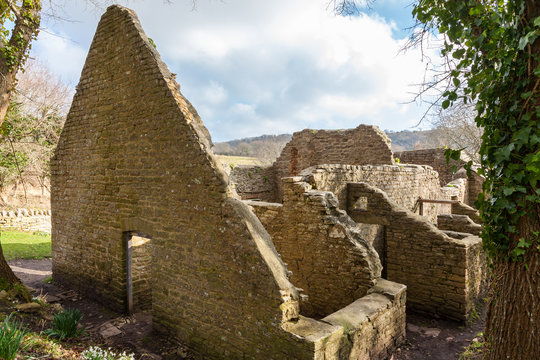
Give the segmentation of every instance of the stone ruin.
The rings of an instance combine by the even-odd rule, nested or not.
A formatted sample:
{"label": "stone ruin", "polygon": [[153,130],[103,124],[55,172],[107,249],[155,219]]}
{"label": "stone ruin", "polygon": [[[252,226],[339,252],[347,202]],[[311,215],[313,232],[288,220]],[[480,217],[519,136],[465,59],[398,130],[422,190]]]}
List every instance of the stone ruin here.
{"label": "stone ruin", "polygon": [[[444,199],[449,196],[464,196],[459,187],[450,195],[441,190],[437,172],[425,165],[395,165],[387,137],[375,127],[363,126],[347,131],[305,131],[297,133],[271,168],[235,168],[229,177],[213,155],[209,133],[142,29],[134,11],[116,5],[108,8],[98,25],[52,164],[51,195],[54,280],[98,300],[117,311],[151,310],[154,330],[174,336],[201,358],[314,359],[386,359],[405,338],[405,304],[417,311],[466,320],[483,287],[484,277],[480,238],[454,229],[468,229],[475,224],[462,220],[477,212],[458,200],[448,204],[426,204],[423,216],[415,214],[418,198]],[[444,231],[434,225],[444,209],[451,207],[455,218],[444,218]]]}

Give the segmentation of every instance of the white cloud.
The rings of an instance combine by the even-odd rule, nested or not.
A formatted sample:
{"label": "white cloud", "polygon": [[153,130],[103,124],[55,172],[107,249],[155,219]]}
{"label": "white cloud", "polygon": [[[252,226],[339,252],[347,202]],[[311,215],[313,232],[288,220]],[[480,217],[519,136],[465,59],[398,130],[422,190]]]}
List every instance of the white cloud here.
{"label": "white cloud", "polygon": [[203,95],[203,99],[206,103],[211,104],[219,104],[224,102],[227,98],[227,92],[223,86],[213,81],[211,81],[209,85],[204,89]]}
{"label": "white cloud", "polygon": [[[410,85],[421,82],[424,72],[419,51],[414,50],[404,54],[398,54],[405,40],[395,38],[395,23],[376,14],[347,18],[334,16],[327,7],[327,0],[230,0],[226,2],[198,0],[195,12],[191,10],[192,1],[178,0],[169,5],[148,1],[130,3],[138,14],[147,35],[153,39],[167,64],[176,73],[183,92],[198,110],[215,141],[245,136],[296,131],[306,127],[315,128],[350,128],[362,123],[377,124],[382,128],[399,130],[415,125],[422,114],[423,109],[414,104],[405,105],[414,90]],[[77,79],[98,18],[94,13],[82,13],[83,3],[74,2],[66,9],[67,15],[83,21],[52,26],[58,32],[69,34],[76,43],[45,35],[40,37],[35,52],[68,79]]]}
{"label": "white cloud", "polygon": [[72,42],[67,36],[55,33],[46,29],[40,32],[38,39],[33,47],[32,56],[36,56],[48,66],[52,72],[59,74],[65,82],[74,86],[77,82],[81,72],[87,54],[87,50]]}

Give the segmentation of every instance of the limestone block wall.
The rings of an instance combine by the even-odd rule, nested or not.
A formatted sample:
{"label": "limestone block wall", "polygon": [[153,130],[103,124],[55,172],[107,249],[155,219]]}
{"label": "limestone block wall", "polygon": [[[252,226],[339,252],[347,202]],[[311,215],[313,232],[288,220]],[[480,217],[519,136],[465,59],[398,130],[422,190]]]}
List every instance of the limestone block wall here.
{"label": "limestone block wall", "polygon": [[386,242],[386,279],[405,284],[407,288],[407,306],[413,310],[463,320],[468,318],[476,300],[480,297],[485,288],[486,270],[485,257],[482,250],[481,239],[476,236],[460,236],[452,238],[421,217],[402,208],[393,201],[382,191],[365,183],[349,184],[350,203],[354,203],[361,198],[365,201],[364,209],[354,208],[347,209],[349,214],[357,222],[384,225]]}
{"label": "limestone block wall", "polygon": [[303,289],[308,298],[301,303],[300,313],[306,316],[321,318],[353,302],[366,294],[380,276],[381,266],[379,258],[374,248],[360,236],[357,225],[338,206],[336,197],[331,192],[315,191],[299,177],[284,178],[284,197],[283,206],[257,202],[248,202],[271,235],[278,252],[292,273],[291,280],[295,285]]}
{"label": "limestone block wall", "polygon": [[[339,200],[339,207],[347,210],[347,183],[354,182],[364,182],[376,187],[385,192],[395,203],[408,210],[412,211],[416,207],[418,198],[439,199],[451,199],[442,192],[439,184],[438,175],[431,167],[416,165],[382,165],[378,166],[366,165],[362,166],[350,165],[320,165],[306,169],[301,173],[315,189],[335,193]],[[424,216],[435,224],[438,213],[450,213],[449,205],[424,204]]]}
{"label": "limestone block wall", "polygon": [[483,187],[484,177],[473,171],[469,179],[469,189],[468,200],[467,204],[474,207],[475,203],[478,198],[479,194],[483,192]]}
{"label": "limestone block wall", "polygon": [[51,211],[47,209],[27,209],[21,208],[14,211],[12,210],[0,210],[0,229],[7,230],[36,231],[51,233]]}
{"label": "limestone block wall", "polygon": [[382,360],[389,359],[396,348],[400,346],[405,339],[405,318],[406,286],[381,279],[376,286],[372,287],[367,295],[359,299],[319,321],[300,316],[297,322],[287,322],[285,329],[303,338],[309,339],[314,342],[315,347],[313,359],[336,360],[359,360]]}
{"label": "limestone block wall", "polygon": [[455,203],[451,205],[451,214],[461,215],[465,215],[467,216],[473,221],[478,224],[482,224],[482,221],[478,210],[466,204],[459,202],[460,203]]}
{"label": "limestone block wall", "polygon": [[448,230],[458,232],[467,233],[475,235],[479,235],[481,231],[482,226],[474,222],[467,215],[447,214],[439,215],[437,221],[437,227],[442,230]]}
{"label": "limestone block wall", "polygon": [[351,348],[348,359],[358,359],[381,360],[391,358],[391,351],[405,340],[406,308],[405,286],[380,279],[375,287],[369,290],[369,294],[344,308],[324,318],[323,321],[333,324],[338,324],[349,330],[348,336]]}
{"label": "limestone block wall", "polygon": [[[471,171],[470,178],[466,173],[465,169],[459,169],[461,165],[466,162],[460,161],[451,160],[448,165],[444,155],[445,149],[426,149],[420,150],[397,152],[393,155],[400,159],[400,163],[426,165],[430,166],[439,173],[439,178],[441,187],[458,179],[462,178],[466,180],[465,194],[462,194],[463,198],[459,200],[473,207],[479,194],[483,191],[482,186],[484,178],[475,171]],[[452,166],[457,166],[458,171],[455,173],[452,172]]]}
{"label": "limestone block wall", "polygon": [[[453,180],[441,188],[445,198],[448,199],[457,200],[466,203],[469,201],[469,181],[465,178],[460,178]],[[452,210],[450,206],[450,210],[448,213]]]}
{"label": "limestone block wall", "polygon": [[354,129],[342,130],[312,130],[308,129],[294,133],[291,141],[287,144],[274,164],[276,175],[276,181],[278,189],[278,199],[282,200],[281,178],[299,175],[302,170],[311,166],[323,164],[342,164],[361,165],[370,164],[374,165],[394,163],[392,152],[390,146],[391,141],[377,126],[361,125]]}
{"label": "limestone block wall", "polygon": [[[235,358],[313,359],[316,351],[325,351],[334,332],[329,331],[317,338],[297,335],[284,330],[289,323],[298,324],[299,293],[288,279],[287,269],[277,254],[268,233],[247,206],[236,198],[220,165],[212,153],[208,133],[194,108],[180,93],[179,86],[144,33],[133,11],[112,5],[102,17],[85,63],[79,84],[52,162],[51,198],[52,216],[53,278],[58,282],[99,300],[116,310],[123,310],[127,302],[127,263],[126,240],[129,234],[144,234],[145,240],[141,267],[133,266],[133,279],[151,283],[151,307],[154,328],[189,346],[199,358]],[[343,328],[324,324],[335,329],[339,341]],[[134,283],[135,302],[139,293]]]}
{"label": "limestone block wall", "polygon": [[428,149],[405,151],[394,153],[394,156],[399,159],[401,164],[414,164],[431,166],[439,175],[440,186],[442,187],[456,178],[455,174],[453,174],[451,168],[456,165],[459,167],[464,163],[453,160],[452,159],[448,165],[444,154],[445,150],[446,149],[438,148],[436,149]]}
{"label": "limestone block wall", "polygon": [[243,199],[254,199],[272,202],[276,201],[276,187],[274,167],[270,166],[265,167],[257,166],[237,165],[230,171],[229,178],[230,183],[234,185],[237,192],[241,197]]}

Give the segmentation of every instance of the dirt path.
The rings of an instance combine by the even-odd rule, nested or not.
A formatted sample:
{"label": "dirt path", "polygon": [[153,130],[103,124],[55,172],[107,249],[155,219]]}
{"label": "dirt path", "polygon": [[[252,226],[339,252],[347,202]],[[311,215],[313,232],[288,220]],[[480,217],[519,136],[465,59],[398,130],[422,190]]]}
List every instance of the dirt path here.
{"label": "dirt path", "polygon": [[[8,262],[18,277],[22,280],[24,284],[34,289],[36,293],[46,295],[50,302],[59,302],[64,307],[78,308],[84,315],[82,323],[87,329],[93,339],[97,339],[106,346],[137,353],[137,359],[161,359],[166,360],[191,358],[186,347],[162,336],[156,336],[151,332],[152,325],[151,314],[147,312],[139,313],[129,317],[111,312],[95,302],[80,297],[76,292],[51,284],[44,284],[43,280],[52,275],[50,258],[43,260],[17,260]],[[457,360],[459,356],[483,328],[484,313],[481,318],[471,325],[445,320],[429,318],[416,314],[407,314],[407,342],[392,355],[391,360]]]}

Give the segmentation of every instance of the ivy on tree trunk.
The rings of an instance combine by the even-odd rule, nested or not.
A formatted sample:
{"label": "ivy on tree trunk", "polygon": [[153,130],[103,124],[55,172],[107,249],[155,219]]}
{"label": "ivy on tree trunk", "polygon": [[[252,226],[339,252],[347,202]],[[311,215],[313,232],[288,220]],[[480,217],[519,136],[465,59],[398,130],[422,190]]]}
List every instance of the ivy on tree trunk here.
{"label": "ivy on tree trunk", "polygon": [[[23,65],[26,59],[30,46],[32,40],[36,37],[39,30],[41,11],[41,0],[2,0],[0,3],[0,36],[2,41],[0,43],[0,133],[2,133],[1,126],[6,115],[10,102],[10,98],[16,82],[16,74]],[[5,278],[11,285],[20,282],[7,263],[4,257],[3,252],[0,247],[0,277]]]}
{"label": "ivy on tree trunk", "polygon": [[[460,102],[475,102],[477,111],[476,124],[484,129],[481,148],[481,174],[485,176],[484,189],[476,204],[480,210],[484,225],[482,235],[484,247],[488,254],[492,270],[485,335],[486,343],[483,354],[485,359],[498,359],[529,360],[540,354],[540,220],[540,47],[540,3],[536,0],[447,0],[419,0],[412,10],[424,37],[435,31],[443,38],[444,44],[441,52],[449,67],[447,89],[441,96],[441,107],[446,108]],[[447,156],[458,155],[458,151],[449,151]]]}

